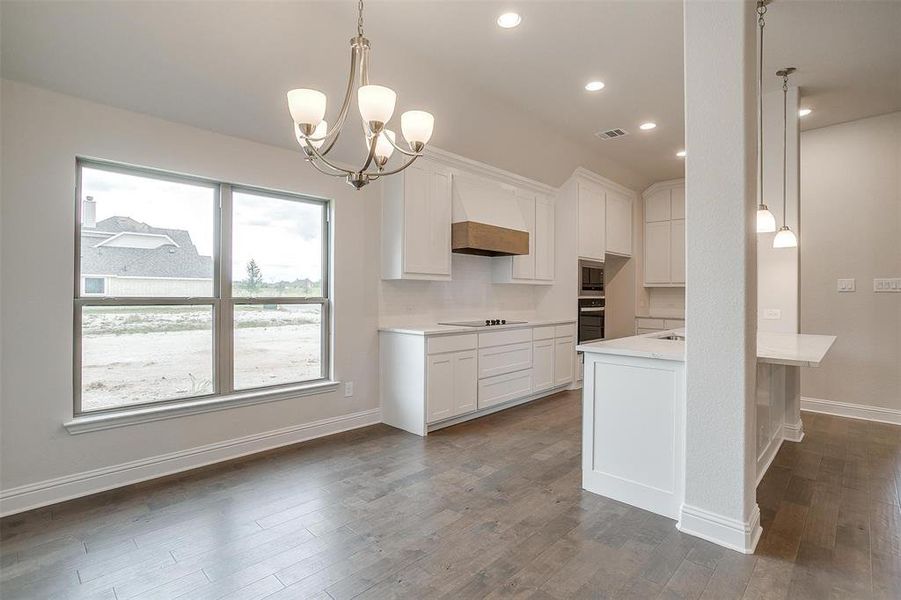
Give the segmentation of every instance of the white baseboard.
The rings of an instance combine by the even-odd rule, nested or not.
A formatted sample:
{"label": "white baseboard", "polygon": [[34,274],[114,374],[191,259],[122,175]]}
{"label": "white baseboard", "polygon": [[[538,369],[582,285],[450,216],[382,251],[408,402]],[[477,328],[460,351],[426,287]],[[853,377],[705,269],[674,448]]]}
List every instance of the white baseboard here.
{"label": "white baseboard", "polygon": [[850,418],[901,425],[901,410],[849,403],[806,397],[801,397],[801,410]]}
{"label": "white baseboard", "polygon": [[750,554],[754,553],[762,532],[759,507],[755,504],[752,514],[747,522],[743,522],[720,515],[695,507],[683,504],[677,528],[682,532],[745,554]]}
{"label": "white baseboard", "polygon": [[129,462],[21,486],[0,491],[0,516],[6,516],[76,498],[256,453],[374,424],[381,423],[381,409],[376,408],[228,440],[172,453]]}
{"label": "white baseboard", "polygon": [[800,418],[797,424],[789,424],[787,423],[783,424],[783,436],[785,440],[793,442],[801,442],[804,438],[803,422]]}

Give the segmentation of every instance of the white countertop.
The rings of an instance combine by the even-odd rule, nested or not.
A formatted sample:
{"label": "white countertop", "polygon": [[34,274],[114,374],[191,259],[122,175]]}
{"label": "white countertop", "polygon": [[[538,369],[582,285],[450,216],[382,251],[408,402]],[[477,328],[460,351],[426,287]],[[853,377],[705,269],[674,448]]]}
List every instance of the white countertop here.
{"label": "white countertop", "polygon": [[[553,325],[575,324],[575,319],[553,319],[549,320],[534,320],[523,323],[502,325],[474,327],[440,325],[436,323],[408,324],[398,325],[386,324],[379,327],[379,332],[387,332],[414,335],[435,335],[465,333],[477,333],[488,331],[535,327]],[[463,321],[475,319],[449,319],[449,321]]]}
{"label": "white countertop", "polygon": [[[757,351],[758,361],[763,363],[810,367],[818,367],[835,341],[835,336],[825,335],[758,332],[757,339]],[[640,357],[664,360],[685,361],[685,341],[657,339],[668,334],[685,335],[685,328],[671,330],[578,345],[576,349],[583,352],[609,354]]]}

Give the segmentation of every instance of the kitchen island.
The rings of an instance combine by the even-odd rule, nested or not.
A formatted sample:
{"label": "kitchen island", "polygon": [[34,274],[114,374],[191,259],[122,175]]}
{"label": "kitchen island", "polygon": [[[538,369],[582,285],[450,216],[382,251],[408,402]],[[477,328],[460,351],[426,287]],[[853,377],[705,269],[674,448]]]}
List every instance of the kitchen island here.
{"label": "kitchen island", "polygon": [[[579,345],[576,349],[584,353],[583,417],[583,488],[677,520],[684,497],[685,329],[672,330]],[[784,440],[799,441],[804,437],[800,414],[800,367],[818,367],[835,340],[835,336],[760,332],[757,337],[756,446],[758,481],[762,478]]]}

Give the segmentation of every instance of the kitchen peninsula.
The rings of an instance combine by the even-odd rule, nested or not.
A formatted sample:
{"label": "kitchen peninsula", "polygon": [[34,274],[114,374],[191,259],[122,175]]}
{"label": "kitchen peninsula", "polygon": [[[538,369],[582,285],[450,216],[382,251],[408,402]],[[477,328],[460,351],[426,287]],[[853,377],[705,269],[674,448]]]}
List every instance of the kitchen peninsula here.
{"label": "kitchen peninsula", "polygon": [[[584,489],[675,519],[679,518],[684,495],[685,329],[677,329],[576,346],[584,355],[582,467]],[[757,337],[756,440],[757,482],[762,478],[784,440],[799,441],[804,437],[800,414],[800,367],[818,367],[835,340],[835,336],[760,332]]]}

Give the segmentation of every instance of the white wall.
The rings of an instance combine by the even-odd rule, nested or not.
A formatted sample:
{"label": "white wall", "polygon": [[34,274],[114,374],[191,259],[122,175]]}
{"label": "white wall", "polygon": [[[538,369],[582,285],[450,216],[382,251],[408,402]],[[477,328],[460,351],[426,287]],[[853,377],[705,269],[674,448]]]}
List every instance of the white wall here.
{"label": "white wall", "polygon": [[[767,331],[795,333],[799,332],[799,281],[799,249],[786,248],[774,249],[772,244],[775,233],[757,234],[758,291],[757,323],[759,331]],[[783,223],[783,94],[781,90],[764,95],[764,201],[776,218],[777,230]],[[789,87],[787,97],[787,139],[786,150],[787,182],[786,189],[787,225],[801,238],[798,224],[799,172],[799,92],[797,87]],[[767,309],[779,310],[779,318],[765,318]]]}
{"label": "white wall", "polygon": [[[377,295],[378,291],[378,189],[373,187],[358,193],[343,182],[315,174],[296,153],[108,107],[5,80],[2,84],[2,264],[2,383],[0,403],[0,488],[6,493],[13,488],[145,458],[378,407]],[[355,381],[355,395],[350,399],[337,392],[72,436],[61,425],[72,417],[72,348],[75,157],[80,155],[129,163],[252,185],[304,193],[334,199],[335,377]]]}
{"label": "white wall", "polygon": [[[802,369],[802,396],[901,410],[901,293],[873,293],[873,277],[901,277],[901,111],[805,132],[801,136],[801,332],[837,335],[837,340],[820,369]],[[855,278],[857,292],[837,293],[837,278]]]}

